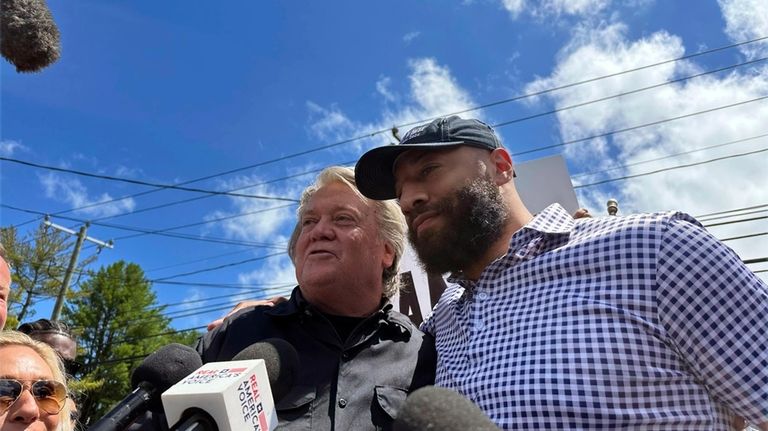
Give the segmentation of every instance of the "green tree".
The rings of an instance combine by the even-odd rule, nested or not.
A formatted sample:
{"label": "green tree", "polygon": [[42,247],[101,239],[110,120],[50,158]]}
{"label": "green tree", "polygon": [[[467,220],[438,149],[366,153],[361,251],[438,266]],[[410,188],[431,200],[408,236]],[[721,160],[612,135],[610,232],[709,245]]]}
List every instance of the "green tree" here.
{"label": "green tree", "polygon": [[[13,329],[16,323],[25,321],[34,316],[34,304],[36,299],[53,297],[57,295],[71,256],[71,249],[74,243],[71,236],[57,230],[41,226],[20,238],[16,228],[12,227],[0,229],[0,239],[6,250],[11,268],[12,283],[9,304],[9,320],[6,326]],[[84,267],[95,260],[95,256],[81,260],[75,270],[73,285],[77,283]]]}
{"label": "green tree", "polygon": [[173,333],[169,318],[163,316],[164,306],[158,306],[155,295],[141,268],[136,264],[119,261],[101,269],[89,279],[82,282],[76,296],[65,306],[63,318],[76,331],[79,347],[78,359],[84,365],[77,376],[80,381],[75,385],[83,391],[80,408],[82,422],[87,424],[101,417],[117,402],[132,390],[130,386],[130,374],[146,355],[171,342],[177,342],[189,345],[198,337],[196,332]]}

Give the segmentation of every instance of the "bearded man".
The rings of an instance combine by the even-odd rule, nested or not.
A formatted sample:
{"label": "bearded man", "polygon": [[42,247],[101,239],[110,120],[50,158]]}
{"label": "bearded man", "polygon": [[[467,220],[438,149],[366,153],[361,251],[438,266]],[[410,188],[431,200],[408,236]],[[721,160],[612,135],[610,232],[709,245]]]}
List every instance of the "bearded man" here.
{"label": "bearded man", "polygon": [[478,405],[498,425],[505,429],[730,429],[737,414],[768,430],[768,287],[745,266],[738,256],[708,233],[690,215],[674,212],[576,220],[555,203],[533,217],[516,192],[512,159],[491,128],[482,122],[451,116],[410,130],[398,145],[376,148],[363,155],[356,165],[356,185],[365,196],[379,200],[397,198],[408,223],[410,241],[428,273],[451,273],[450,285],[421,329],[435,336],[438,361],[436,384],[457,390]]}

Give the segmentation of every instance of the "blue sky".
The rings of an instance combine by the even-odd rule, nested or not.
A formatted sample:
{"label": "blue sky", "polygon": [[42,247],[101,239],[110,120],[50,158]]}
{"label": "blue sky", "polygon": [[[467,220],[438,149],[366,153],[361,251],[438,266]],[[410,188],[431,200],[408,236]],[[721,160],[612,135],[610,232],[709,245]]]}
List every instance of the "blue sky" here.
{"label": "blue sky", "polygon": [[[209,190],[228,190],[256,184],[239,192],[296,199],[313,175],[294,175],[355,159],[366,149],[392,141],[388,132],[299,156],[292,155],[388,128],[690,55],[727,45],[768,36],[768,6],[764,0],[684,1],[623,0],[548,0],[253,2],[50,1],[49,5],[62,34],[62,58],[39,74],[19,74],[5,61],[0,68],[2,99],[0,155],[17,160],[161,184],[173,184],[265,162],[270,163],[188,185]],[[639,177],[577,189],[580,204],[602,215],[607,197],[618,197],[623,213],[679,209],[697,216],[763,205],[751,210],[729,212],[704,224],[766,216],[768,200],[768,145],[768,93],[768,43],[764,40],[465,113],[494,125],[555,110],[560,111],[496,128],[513,153],[603,134],[607,136],[514,157],[519,162],[562,152],[576,185],[633,174]],[[282,252],[293,224],[295,207],[286,202],[215,196],[153,210],[149,207],[201,196],[194,192],[163,190],[62,214],[80,220],[95,220],[88,233],[99,239],[117,238],[115,249],[101,252],[97,266],[122,259],[140,264],[152,280],[166,279],[185,285],[154,284],[160,303],[175,304],[232,294],[229,298],[175,305],[167,309],[176,328],[199,326],[221,315],[230,302],[266,294],[222,285],[272,288],[265,296],[288,291],[293,280],[293,267]],[[2,204],[52,214],[146,191],[153,188],[27,167],[6,161],[0,164]],[[719,239],[768,232],[768,223],[761,219],[710,228]],[[765,235],[727,242],[746,260],[768,256]],[[208,239],[204,241],[149,235],[118,239],[134,233],[97,223],[150,230],[202,223],[171,232]],[[34,221],[35,215],[1,207],[0,226]],[[642,91],[635,90],[746,62],[752,63]],[[76,228],[81,223],[54,216],[54,223]],[[50,300],[37,306],[39,318],[50,314]],[[694,163],[703,164],[646,175],[652,171]],[[621,134],[611,132],[670,119]],[[208,271],[203,270],[246,260],[252,261]],[[603,97],[606,101],[568,108]],[[37,221],[20,226],[21,231],[33,228]],[[768,268],[764,263],[750,266],[756,271]]]}

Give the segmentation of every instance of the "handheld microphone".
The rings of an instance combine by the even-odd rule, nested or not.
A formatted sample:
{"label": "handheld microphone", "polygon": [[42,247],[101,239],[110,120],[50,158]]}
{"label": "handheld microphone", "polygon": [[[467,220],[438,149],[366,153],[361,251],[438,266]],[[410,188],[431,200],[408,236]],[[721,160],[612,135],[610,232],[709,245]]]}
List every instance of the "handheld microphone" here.
{"label": "handheld microphone", "polygon": [[471,430],[478,431],[497,431],[501,430],[473,403],[453,390],[434,386],[428,386],[419,389],[410,394],[393,425],[393,431],[421,431],[426,430],[459,431]]}
{"label": "handheld microphone", "polygon": [[160,394],[178,382],[199,367],[202,363],[199,354],[190,347],[175,343],[164,346],[148,356],[132,373],[131,383],[136,389],[122,400],[112,410],[90,427],[88,431],[122,431],[140,415],[147,411],[160,408]]}
{"label": "handheld microphone", "polygon": [[240,431],[246,429],[257,431],[272,431],[278,424],[277,413],[274,406],[275,402],[287,394],[292,386],[294,377],[298,369],[298,353],[290,344],[281,339],[268,339],[251,345],[236,355],[232,361],[207,363],[162,394],[162,402],[170,430]]}
{"label": "handheld microphone", "polygon": [[0,4],[0,51],[4,57],[16,67],[17,72],[35,72],[51,64],[60,58],[60,34],[45,0],[3,0]]}

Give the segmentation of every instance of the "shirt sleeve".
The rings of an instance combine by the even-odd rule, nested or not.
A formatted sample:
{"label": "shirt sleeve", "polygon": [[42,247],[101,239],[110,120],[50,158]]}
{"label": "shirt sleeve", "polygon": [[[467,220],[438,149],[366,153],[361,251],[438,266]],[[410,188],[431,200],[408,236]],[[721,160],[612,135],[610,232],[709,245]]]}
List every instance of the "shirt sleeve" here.
{"label": "shirt sleeve", "polygon": [[434,327],[434,312],[431,312],[422,322],[419,326],[419,329],[423,332],[433,337],[435,336]]}
{"label": "shirt sleeve", "polygon": [[733,251],[716,239],[691,218],[679,213],[667,221],[660,245],[657,270],[657,297],[661,322],[665,327],[672,343],[693,373],[707,389],[713,398],[752,422],[759,423],[768,420],[768,286],[750,271]]}

